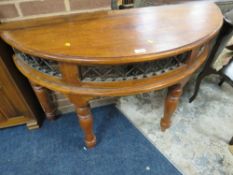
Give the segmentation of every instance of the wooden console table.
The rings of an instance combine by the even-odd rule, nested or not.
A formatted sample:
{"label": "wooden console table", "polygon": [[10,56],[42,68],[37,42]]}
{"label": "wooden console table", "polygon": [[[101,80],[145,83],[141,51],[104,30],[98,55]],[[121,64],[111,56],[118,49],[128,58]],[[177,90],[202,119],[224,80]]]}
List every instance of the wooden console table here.
{"label": "wooden console table", "polygon": [[19,70],[31,81],[40,100],[45,111],[51,109],[44,93],[43,93],[46,88],[64,93],[77,108],[76,109],[85,137],[85,142],[88,147],[93,147],[96,143],[96,138],[92,130],[93,122],[93,118],[88,104],[89,100],[102,96],[123,96],[157,90],[168,87],[168,92],[165,102],[164,116],[161,120],[161,129],[164,130],[170,126],[171,116],[175,110],[182,92],[183,87],[194,72],[204,63],[209,51],[209,46],[212,40],[217,34],[222,25],[223,19],[221,12],[214,3],[206,3],[199,2],[174,5],[125,10],[123,11],[112,11],[98,12],[68,16],[57,17],[9,23],[4,25],[0,28],[2,38],[15,49],[14,61]]}

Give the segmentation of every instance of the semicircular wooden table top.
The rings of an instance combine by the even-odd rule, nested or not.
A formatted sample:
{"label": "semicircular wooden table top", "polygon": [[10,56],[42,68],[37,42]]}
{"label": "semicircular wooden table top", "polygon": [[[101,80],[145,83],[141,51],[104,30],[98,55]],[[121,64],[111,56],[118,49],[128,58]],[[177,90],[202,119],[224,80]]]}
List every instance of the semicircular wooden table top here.
{"label": "semicircular wooden table top", "polygon": [[223,22],[223,17],[219,9],[214,3],[204,2],[193,2],[184,4],[115,11],[98,12],[60,17],[56,17],[9,23],[0,26],[1,37],[11,46],[15,49],[14,62],[17,67],[31,82],[35,92],[48,118],[54,115],[54,109],[46,93],[48,89],[61,92],[66,95],[75,106],[85,138],[85,142],[88,147],[93,147],[96,143],[96,138],[93,129],[93,119],[89,105],[89,101],[100,96],[121,96],[147,92],[164,88],[169,88],[164,103],[164,114],[160,123],[162,131],[171,126],[171,117],[177,106],[184,87],[192,75],[205,61],[209,53],[211,44],[214,38],[218,34]]}
{"label": "semicircular wooden table top", "polygon": [[14,28],[12,24],[1,25],[2,36],[5,41],[12,46],[24,52],[32,55],[60,61],[72,62],[84,64],[119,64],[153,60],[158,59],[187,51],[205,41],[213,37],[220,28],[222,24],[222,13],[214,3],[204,2],[194,2],[183,4],[133,9],[125,11],[109,11],[92,13],[70,17],[63,17],[55,18],[51,21],[44,21],[34,24],[32,20],[31,25],[25,27],[23,22],[16,23]]}

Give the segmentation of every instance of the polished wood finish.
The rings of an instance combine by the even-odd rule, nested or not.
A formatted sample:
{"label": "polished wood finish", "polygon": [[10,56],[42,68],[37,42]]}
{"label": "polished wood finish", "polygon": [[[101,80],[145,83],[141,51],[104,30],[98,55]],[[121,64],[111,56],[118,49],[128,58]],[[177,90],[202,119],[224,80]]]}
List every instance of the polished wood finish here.
{"label": "polished wood finish", "polygon": [[[183,66],[182,67],[163,74],[139,80],[133,80],[114,82],[83,82],[80,84],[77,83],[73,84],[75,80],[71,80],[65,81],[58,78],[51,78],[50,76],[42,75],[34,70],[28,66],[22,61],[15,56],[14,60],[19,70],[27,77],[33,77],[33,81],[40,85],[52,90],[61,92],[65,94],[71,94],[69,93],[87,96],[91,94],[93,96],[121,96],[133,94],[142,93],[150,91],[157,90],[170,86],[177,83],[181,81],[188,76],[191,76],[193,72],[199,68],[204,62],[208,53],[208,46],[206,46],[204,52],[196,58],[192,64],[188,64]],[[76,74],[73,72],[69,72],[69,74]]]}
{"label": "polished wood finish", "polygon": [[80,125],[83,131],[85,136],[85,140],[86,146],[90,148],[95,146],[96,142],[96,137],[93,132],[93,118],[89,104],[89,101],[93,98],[89,97],[86,97],[82,96],[82,97],[74,95],[69,95],[68,97],[70,100],[76,107],[77,117],[78,115]]}
{"label": "polished wood finish", "polygon": [[[71,18],[65,18],[63,22],[53,24],[53,22],[49,25],[37,24],[38,27],[30,27],[18,30],[4,31],[2,36],[8,44],[22,51],[38,57],[46,58],[54,60],[68,62],[84,64],[118,64],[138,62],[159,59],[188,51],[193,48],[214,37],[218,31],[222,24],[222,14],[217,6],[213,3],[199,3],[188,3],[177,5],[173,5],[133,9],[118,11],[113,11],[97,12],[93,14],[88,13],[80,17],[78,15]],[[145,52],[134,52],[143,48]],[[7,26],[2,26],[2,30],[7,28]]]}
{"label": "polished wood finish", "polygon": [[[20,125],[22,125],[26,123],[27,125],[28,119],[24,117],[26,116],[21,116],[15,115],[17,116],[13,116],[0,121],[0,128],[4,128]],[[28,127],[28,129],[34,129],[39,128],[38,122],[35,127]],[[5,115],[1,114],[1,117]]]}
{"label": "polished wood finish", "polygon": [[[164,113],[163,117],[160,122],[162,132],[163,131],[170,127],[171,123],[171,118],[177,107],[179,102],[179,100],[183,92],[183,88],[186,84],[190,78],[191,77],[188,77],[182,81],[178,84],[173,85],[168,88],[167,96],[166,96],[164,104]],[[197,55],[193,55],[194,58]],[[196,53],[195,51],[194,53]]]}
{"label": "polished wood finish", "polygon": [[56,118],[56,107],[54,103],[53,104],[52,99],[50,95],[49,94],[49,90],[39,85],[32,82],[31,83],[32,87],[41,105],[44,112],[45,112],[47,119],[52,120]]}
{"label": "polished wood finish", "polygon": [[[0,29],[2,38],[13,47],[27,54],[45,59],[57,61],[62,76],[53,76],[40,72],[28,65],[17,55],[14,56],[14,61],[19,70],[32,82],[46,88],[66,94],[71,102],[75,104],[80,123],[84,133],[87,147],[94,147],[96,140],[93,130],[93,118],[88,103],[91,99],[103,96],[121,96],[147,92],[169,87],[168,95],[165,101],[165,110],[163,119],[161,121],[161,130],[170,126],[171,116],[177,106],[179,98],[182,93],[182,89],[189,78],[204,62],[207,58],[211,41],[215,37],[222,25],[222,14],[215,4],[211,3],[203,3],[197,2],[178,5],[155,7],[117,11],[98,12],[68,17],[52,18],[50,25],[47,18],[39,21],[32,20],[25,22],[21,22],[22,25],[17,28],[18,22],[11,24],[5,24]],[[175,56],[182,53],[188,53],[186,62],[177,68],[161,74],[140,79],[136,79],[107,82],[96,81],[88,82],[83,81],[80,72],[80,67],[84,65],[99,65],[97,66],[112,65],[110,66],[132,63],[144,62],[154,60],[166,59],[171,56]]]}
{"label": "polished wood finish", "polygon": [[34,129],[39,127],[41,116],[42,114],[37,102],[28,82],[15,67],[12,61],[12,50],[0,39],[0,128],[10,127],[18,125],[27,124],[28,129]]}
{"label": "polished wood finish", "polygon": [[175,85],[168,88],[168,91],[167,96],[165,100],[164,109],[164,115],[160,123],[162,132],[163,131],[165,131],[165,129],[169,128],[171,123],[171,117],[172,115],[175,111],[177,107],[179,100],[179,99],[182,94],[183,90],[180,84],[176,85]]}

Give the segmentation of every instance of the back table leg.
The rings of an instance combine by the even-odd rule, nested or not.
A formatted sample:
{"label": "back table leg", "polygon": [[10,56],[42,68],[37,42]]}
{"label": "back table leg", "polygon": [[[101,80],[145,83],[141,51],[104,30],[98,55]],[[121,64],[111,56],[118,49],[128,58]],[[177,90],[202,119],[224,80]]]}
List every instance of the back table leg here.
{"label": "back table leg", "polygon": [[56,107],[54,103],[53,103],[51,98],[48,92],[48,88],[47,90],[46,88],[32,82],[31,83],[32,87],[38,99],[40,104],[41,104],[42,108],[44,111],[47,119],[51,120],[56,118]]}
{"label": "back table leg", "polygon": [[70,95],[68,96],[70,100],[76,107],[77,117],[78,115],[80,126],[82,129],[84,133],[85,141],[87,147],[90,148],[95,146],[96,144],[96,138],[93,132],[93,118],[89,104],[89,101],[91,98],[84,97],[76,95]]}

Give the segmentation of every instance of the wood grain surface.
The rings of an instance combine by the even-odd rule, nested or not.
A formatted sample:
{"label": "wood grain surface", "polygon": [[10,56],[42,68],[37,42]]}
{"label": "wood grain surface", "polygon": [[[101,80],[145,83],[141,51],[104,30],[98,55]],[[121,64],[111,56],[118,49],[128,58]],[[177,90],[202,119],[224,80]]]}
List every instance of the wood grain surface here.
{"label": "wood grain surface", "polygon": [[[206,2],[194,2],[184,4],[142,8],[119,11],[109,11],[92,13],[68,17],[64,17],[58,20],[53,18],[50,25],[46,20],[36,23],[32,19],[31,21],[36,27],[31,26],[25,28],[18,26],[21,29],[13,28],[13,24],[2,26],[0,30],[3,30],[2,36],[5,41],[17,49],[36,56],[43,57],[60,61],[73,62],[81,64],[118,64],[129,63],[152,60],[169,56],[184,52],[215,36],[222,24],[222,15],[219,9],[214,3]],[[26,26],[30,26],[30,22]]]}
{"label": "wood grain surface", "polygon": [[[61,77],[51,76],[41,72],[32,67],[16,54],[13,58],[18,69],[33,83],[46,88],[64,93],[76,107],[81,127],[83,131],[86,145],[92,148],[96,143],[96,138],[93,132],[93,119],[90,108],[88,104],[91,99],[102,96],[122,96],[152,91],[162,89],[168,87],[168,93],[165,101],[164,116],[161,121],[161,129],[164,130],[170,126],[172,114],[176,109],[184,86],[192,75],[205,61],[208,55],[211,43],[221,27],[223,22],[223,17],[219,9],[214,3],[206,2],[193,2],[184,4],[115,11],[110,11],[90,13],[79,15],[33,20],[2,25],[0,28],[1,35],[5,41],[13,47],[27,54],[39,57],[43,59],[52,59],[58,62]],[[119,64],[135,63],[161,59],[175,56],[188,52],[186,60],[181,66],[166,72],[148,77],[138,79],[104,82],[93,81],[88,82],[82,81],[82,76],[79,68],[84,65],[98,65],[99,67],[109,64],[112,66]]]}

